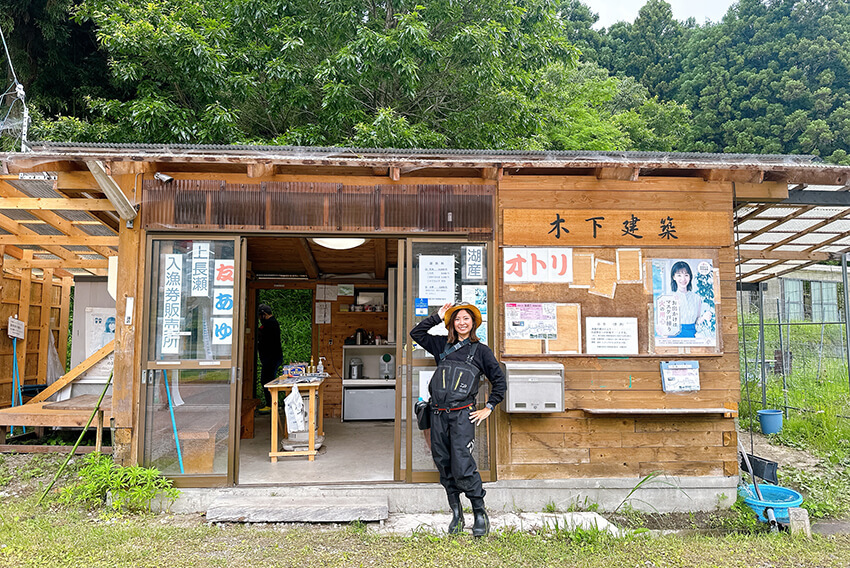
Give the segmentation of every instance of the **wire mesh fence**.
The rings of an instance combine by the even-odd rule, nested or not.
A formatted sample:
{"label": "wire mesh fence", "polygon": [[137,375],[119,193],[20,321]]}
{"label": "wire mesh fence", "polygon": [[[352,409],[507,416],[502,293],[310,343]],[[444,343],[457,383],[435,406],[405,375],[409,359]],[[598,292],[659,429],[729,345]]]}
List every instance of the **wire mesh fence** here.
{"label": "wire mesh fence", "polygon": [[785,419],[798,420],[811,430],[810,436],[838,437],[839,446],[850,444],[846,439],[850,424],[850,376],[848,372],[847,343],[844,318],[846,313],[840,295],[836,301],[835,310],[822,310],[818,313],[788,309],[790,304],[782,294],[775,298],[758,300],[757,292],[739,292],[739,345],[742,394],[741,419],[748,419],[760,409],[781,409]]}

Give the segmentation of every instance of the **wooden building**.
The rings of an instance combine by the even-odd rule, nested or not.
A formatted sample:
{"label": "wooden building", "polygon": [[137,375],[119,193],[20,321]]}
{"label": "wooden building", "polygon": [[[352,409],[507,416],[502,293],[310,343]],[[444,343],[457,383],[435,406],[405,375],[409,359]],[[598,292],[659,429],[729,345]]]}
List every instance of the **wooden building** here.
{"label": "wooden building", "polygon": [[[757,281],[829,256],[812,243],[790,251],[756,241],[781,225],[785,216],[768,217],[736,247],[736,208],[747,221],[793,206],[811,213],[815,205],[788,204],[789,192],[814,184],[844,187],[850,168],[826,165],[810,157],[577,152],[395,151],[306,148],[40,144],[29,152],[3,155],[3,303],[28,318],[27,350],[18,356],[25,384],[41,382],[41,346],[51,331],[64,342],[67,290],[75,273],[104,273],[110,256],[118,259],[112,403],[105,416],[112,428],[113,454],[119,462],[153,464],[188,487],[304,482],[304,474],[319,482],[434,482],[437,475],[410,412],[433,362],[409,340],[409,329],[447,299],[474,301],[487,311],[482,336],[509,370],[509,398],[478,432],[477,458],[485,480],[515,488],[557,482],[566,487],[630,487],[652,471],[674,475],[692,500],[670,508],[703,508],[720,494],[733,495],[738,473],[735,420],[740,393],[735,281]],[[267,446],[257,447],[249,466],[248,449],[269,426],[254,420],[258,289],[312,290],[313,360],[326,357],[322,402],[326,449],[313,464],[340,458],[333,472],[306,473],[295,456],[270,464]],[[0,423],[51,424],[42,394],[33,403],[0,412]],[[369,439],[383,457],[344,454],[334,435],[356,432],[357,440]],[[10,405],[10,346],[1,351],[0,406]],[[358,247],[340,250],[323,246],[322,239],[364,238]],[[353,358],[362,359],[368,383],[355,383],[348,372]],[[369,420],[370,403],[390,399],[375,427]],[[677,272],[688,272],[689,300],[677,295]],[[564,371],[539,376],[529,363],[555,363]],[[361,391],[369,391],[366,409],[353,414]],[[70,220],[59,212],[86,211],[86,220]],[[373,345],[346,345],[361,330],[361,344],[379,338]],[[29,212],[25,219],[9,218],[9,211]],[[845,251],[844,235],[829,242]],[[356,467],[365,461],[374,470],[367,474]]]}

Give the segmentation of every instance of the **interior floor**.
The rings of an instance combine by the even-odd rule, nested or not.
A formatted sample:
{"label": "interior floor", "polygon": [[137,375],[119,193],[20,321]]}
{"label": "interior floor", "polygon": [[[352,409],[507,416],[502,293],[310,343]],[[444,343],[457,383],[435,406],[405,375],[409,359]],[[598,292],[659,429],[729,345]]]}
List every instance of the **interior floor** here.
{"label": "interior floor", "polygon": [[316,483],[364,482],[393,481],[394,421],[353,421],[343,422],[336,418],[324,418],[325,437],[323,445],[313,462],[304,456],[280,457],[276,463],[272,463],[268,455],[270,448],[270,415],[257,415],[255,419],[255,435],[253,439],[240,440],[240,462],[238,483],[242,485],[310,482]]}

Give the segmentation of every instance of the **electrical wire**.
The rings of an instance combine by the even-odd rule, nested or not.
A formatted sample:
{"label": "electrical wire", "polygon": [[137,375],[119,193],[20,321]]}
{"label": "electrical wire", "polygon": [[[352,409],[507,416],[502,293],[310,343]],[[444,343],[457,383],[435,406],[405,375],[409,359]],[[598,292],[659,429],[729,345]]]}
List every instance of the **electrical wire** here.
{"label": "electrical wire", "polygon": [[[26,95],[24,87],[19,81],[14,68],[10,52],[1,26],[0,28],[0,39],[2,42],[7,61],[13,80],[12,84],[8,87],[0,97],[4,99],[14,93],[14,97],[9,105],[9,108],[0,124],[0,133],[7,130],[17,130],[20,126],[20,135],[15,138],[20,141],[21,151],[26,151],[30,148],[27,139],[27,134],[29,118],[29,111],[26,104]],[[9,122],[9,117],[14,109],[16,101],[20,101],[22,108],[22,119],[15,119],[15,122]]]}

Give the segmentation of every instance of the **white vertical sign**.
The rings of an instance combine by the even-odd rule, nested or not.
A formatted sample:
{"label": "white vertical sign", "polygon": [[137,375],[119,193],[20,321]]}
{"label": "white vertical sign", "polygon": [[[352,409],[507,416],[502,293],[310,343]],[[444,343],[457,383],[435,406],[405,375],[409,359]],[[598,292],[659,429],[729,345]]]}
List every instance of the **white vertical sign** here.
{"label": "white vertical sign", "polygon": [[233,324],[232,318],[212,318],[213,326],[213,336],[212,345],[228,345],[232,344]]}
{"label": "white vertical sign", "polygon": [[196,297],[203,297],[208,296],[209,292],[210,276],[210,267],[209,263],[210,257],[210,243],[193,243],[193,249],[191,287],[191,296]]}
{"label": "white vertical sign", "polygon": [[165,277],[162,300],[163,308],[162,341],[161,353],[166,354],[179,354],[179,345],[182,304],[182,292],[183,258],[181,254],[165,254]]}
{"label": "white vertical sign", "polygon": [[462,279],[465,281],[480,281],[485,279],[484,268],[484,246],[464,246],[463,263],[463,272]]}
{"label": "white vertical sign", "polygon": [[234,286],[234,275],[235,271],[234,264],[234,260],[217,260],[215,263],[214,286],[218,287],[229,286]]}
{"label": "white vertical sign", "polygon": [[233,287],[227,288],[214,288],[213,299],[213,315],[231,315],[232,317],[234,304],[233,295]]}

